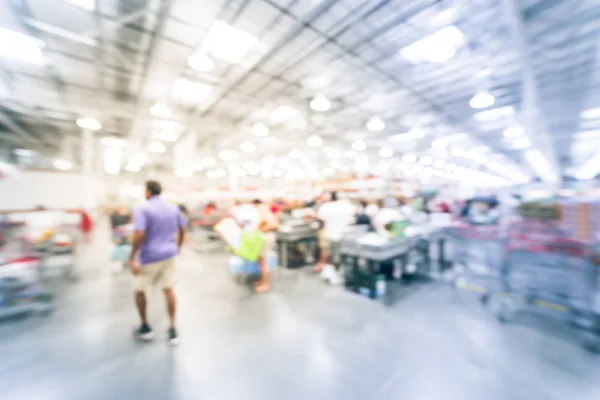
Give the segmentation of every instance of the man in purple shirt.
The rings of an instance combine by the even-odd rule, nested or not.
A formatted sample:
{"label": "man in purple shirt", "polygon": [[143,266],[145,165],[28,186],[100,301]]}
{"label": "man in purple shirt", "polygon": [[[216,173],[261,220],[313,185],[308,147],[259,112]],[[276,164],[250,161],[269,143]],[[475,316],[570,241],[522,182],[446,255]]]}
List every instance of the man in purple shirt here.
{"label": "man in purple shirt", "polygon": [[179,342],[175,323],[176,301],[173,289],[173,284],[175,268],[175,258],[179,254],[185,233],[184,229],[185,223],[184,219],[177,207],[166,202],[160,197],[162,186],[157,181],[147,181],[146,186],[146,197],[149,202],[135,210],[133,220],[135,233],[134,234],[133,249],[129,261],[129,265],[134,276],[135,296],[135,301],[141,320],[141,327],[136,331],[139,338],[147,341],[153,339],[153,332],[147,321],[146,310],[146,291],[151,284],[159,284],[163,289],[165,294],[170,322],[168,334],[169,343],[175,346]]}

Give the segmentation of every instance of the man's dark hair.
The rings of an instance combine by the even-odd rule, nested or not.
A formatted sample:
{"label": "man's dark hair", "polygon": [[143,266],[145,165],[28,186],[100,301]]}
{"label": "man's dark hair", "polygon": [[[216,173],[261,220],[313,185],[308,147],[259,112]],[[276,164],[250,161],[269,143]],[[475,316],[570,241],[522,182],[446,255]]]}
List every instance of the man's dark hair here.
{"label": "man's dark hair", "polygon": [[160,183],[156,181],[151,180],[146,182],[146,189],[152,196],[156,196],[161,194],[162,190],[162,187]]}
{"label": "man's dark hair", "polygon": [[338,195],[336,191],[332,191],[331,194],[330,199],[331,197],[331,201],[337,201],[338,199]]}
{"label": "man's dark hair", "polygon": [[262,201],[259,199],[255,199],[251,202],[253,203],[251,204],[258,205],[262,204]]}

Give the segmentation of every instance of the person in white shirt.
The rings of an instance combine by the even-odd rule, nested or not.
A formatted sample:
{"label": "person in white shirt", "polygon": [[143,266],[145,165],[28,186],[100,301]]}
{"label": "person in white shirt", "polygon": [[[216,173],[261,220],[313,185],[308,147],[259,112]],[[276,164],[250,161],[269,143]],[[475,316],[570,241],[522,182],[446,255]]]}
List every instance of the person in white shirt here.
{"label": "person in white shirt", "polygon": [[378,212],[375,216],[373,220],[373,225],[376,232],[381,235],[386,236],[387,234],[387,227],[389,224],[397,221],[403,219],[403,215],[401,211],[398,207],[398,203],[394,198],[389,198],[382,201]]}
{"label": "person in white shirt", "polygon": [[322,205],[318,211],[318,218],[323,224],[323,228],[321,244],[321,262],[316,268],[316,272],[321,272],[329,259],[334,266],[336,270],[339,269],[340,261],[340,246],[344,233],[350,225],[354,223],[356,213],[356,209],[349,201],[344,199],[340,200],[336,192],[332,192],[330,201]]}

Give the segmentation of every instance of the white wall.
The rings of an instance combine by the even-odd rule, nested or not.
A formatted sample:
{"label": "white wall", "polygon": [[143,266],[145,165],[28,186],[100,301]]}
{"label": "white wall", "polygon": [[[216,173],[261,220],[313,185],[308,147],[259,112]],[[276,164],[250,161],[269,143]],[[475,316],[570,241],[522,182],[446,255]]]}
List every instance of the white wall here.
{"label": "white wall", "polygon": [[99,206],[104,201],[104,188],[102,182],[94,178],[85,178],[79,174],[71,173],[47,172],[29,172],[25,171],[14,177],[0,179],[0,211],[32,209],[38,206],[43,206],[49,209],[63,209],[78,208],[93,209]]}

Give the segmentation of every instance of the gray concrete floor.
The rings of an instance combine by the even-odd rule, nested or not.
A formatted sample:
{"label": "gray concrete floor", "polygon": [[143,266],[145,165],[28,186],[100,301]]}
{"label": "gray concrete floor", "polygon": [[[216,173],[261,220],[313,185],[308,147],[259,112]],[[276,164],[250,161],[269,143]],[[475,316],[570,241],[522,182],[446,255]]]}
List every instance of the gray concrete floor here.
{"label": "gray concrete floor", "polygon": [[472,297],[435,284],[413,285],[398,292],[395,305],[390,308],[340,289],[326,286],[307,271],[280,271],[275,277],[273,292],[260,296],[235,283],[226,270],[224,256],[200,256],[190,250],[182,256],[178,278],[179,318],[182,345],[172,349],[166,344],[166,321],[162,296],[156,291],[150,299],[151,319],[158,336],[152,344],[137,344],[131,334],[137,322],[127,275],[112,275],[107,271],[93,269],[83,273],[81,280],[60,290],[54,313],[48,317],[35,317],[0,323],[0,399],[5,400],[136,399],[243,400],[350,399],[487,400],[497,399],[600,400],[600,357],[586,353],[569,334],[558,334],[560,326],[542,327],[526,323],[501,326],[485,313]]}

